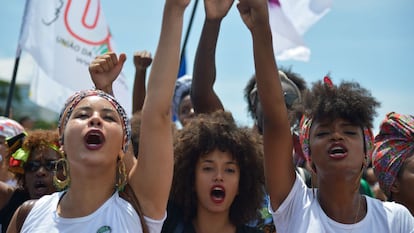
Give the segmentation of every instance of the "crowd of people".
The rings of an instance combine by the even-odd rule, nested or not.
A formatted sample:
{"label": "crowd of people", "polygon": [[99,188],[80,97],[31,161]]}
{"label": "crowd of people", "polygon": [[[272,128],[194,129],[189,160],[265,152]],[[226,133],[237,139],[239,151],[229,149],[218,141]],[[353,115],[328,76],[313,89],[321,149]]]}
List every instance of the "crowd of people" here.
{"label": "crowd of people", "polygon": [[[328,76],[308,86],[305,78],[289,69],[279,68],[275,59],[266,0],[240,0],[237,4],[241,19],[251,34],[255,73],[247,83],[244,92],[247,109],[255,124],[250,127],[239,125],[214,91],[214,85],[217,80],[215,58],[221,24],[235,0],[204,0],[205,18],[195,57],[193,75],[177,78],[179,63],[184,11],[191,0],[166,0],[158,45],[154,57],[146,50],[136,52],[132,58],[136,69],[132,99],[133,103],[132,114],[127,113],[117,100],[112,86],[127,59],[126,54],[110,52],[97,57],[88,67],[95,89],[75,91],[62,108],[56,129],[34,129],[31,119],[21,119],[20,123],[5,117],[0,117],[0,226],[1,232],[120,232],[209,233],[213,232],[236,233],[260,232],[271,233],[310,232],[382,232],[399,233],[414,232],[414,166],[414,115],[389,112],[381,124],[377,135],[373,135],[373,120],[380,104],[369,91],[358,83],[344,80],[339,82]],[[147,70],[151,65],[151,69],[147,80]]]}

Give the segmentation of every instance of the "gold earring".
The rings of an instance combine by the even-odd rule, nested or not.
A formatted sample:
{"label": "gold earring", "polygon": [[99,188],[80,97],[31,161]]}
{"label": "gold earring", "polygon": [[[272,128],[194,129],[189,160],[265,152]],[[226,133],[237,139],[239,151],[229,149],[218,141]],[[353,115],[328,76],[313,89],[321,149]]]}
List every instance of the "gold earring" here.
{"label": "gold earring", "polygon": [[[53,183],[57,190],[59,191],[67,189],[70,183],[69,168],[69,166],[67,161],[65,158],[61,158],[56,162],[54,172],[53,179]],[[58,174],[57,174],[60,169],[58,168],[62,168],[62,174],[65,178],[64,180],[60,180],[58,177]],[[62,163],[63,163],[61,166],[59,165]]]}
{"label": "gold earring", "polygon": [[115,188],[119,191],[123,191],[127,183],[127,176],[125,164],[123,160],[124,159],[119,159],[117,165],[117,172],[116,183]]}

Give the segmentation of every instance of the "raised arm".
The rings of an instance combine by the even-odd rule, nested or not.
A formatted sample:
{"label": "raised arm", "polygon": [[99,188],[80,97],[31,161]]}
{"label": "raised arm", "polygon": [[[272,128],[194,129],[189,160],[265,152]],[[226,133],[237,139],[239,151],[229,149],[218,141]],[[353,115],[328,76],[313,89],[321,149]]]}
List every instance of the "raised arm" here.
{"label": "raised arm", "polygon": [[[93,82],[96,88],[105,92],[113,96],[113,83],[116,79],[120,73],[126,60],[126,55],[121,53],[118,58],[117,53],[109,52],[95,58],[91,63],[89,67],[89,71]],[[136,162],[136,160],[131,146],[125,155],[124,160],[126,166],[126,170],[130,171]]]}
{"label": "raised arm", "polygon": [[201,35],[195,57],[191,94],[191,98],[194,110],[197,113],[206,113],[213,112],[220,109],[223,110],[224,108],[219,98],[213,88],[215,82],[216,76],[215,58],[217,41],[222,20],[227,14],[234,1],[235,0],[204,0],[205,11],[206,15]]}
{"label": "raised arm", "polygon": [[126,60],[126,55],[122,53],[119,57],[113,52],[109,52],[95,58],[89,66],[89,71],[92,80],[96,88],[101,90],[113,96],[114,95],[113,91],[113,87],[112,85],[120,73],[122,69],[123,65]]}
{"label": "raised arm", "polygon": [[141,127],[138,162],[129,175],[130,184],[140,203],[144,215],[152,218],[159,219],[164,216],[171,186],[173,171],[173,142],[171,124],[171,106],[174,89],[179,66],[180,47],[182,32],[184,11],[190,0],[165,0],[161,32],[157,49],[154,58],[147,86],[147,92],[142,110]]}
{"label": "raised arm", "polygon": [[271,204],[273,209],[277,209],[289,193],[293,185],[295,179],[294,166],[292,162],[292,140],[287,111],[282,93],[282,89],[275,59],[273,52],[272,36],[269,23],[267,4],[267,0],[240,0],[238,6],[242,19],[251,32],[253,41],[255,67],[257,86],[259,97],[263,111],[264,121],[264,130],[263,134],[264,146],[264,165],[267,190],[270,196]]}
{"label": "raised arm", "polygon": [[143,110],[142,109],[146,93],[146,76],[147,68],[151,65],[152,61],[152,57],[150,52],[143,50],[145,51],[139,51],[134,53],[134,59],[133,59],[135,67],[135,76],[133,90],[133,113]]}

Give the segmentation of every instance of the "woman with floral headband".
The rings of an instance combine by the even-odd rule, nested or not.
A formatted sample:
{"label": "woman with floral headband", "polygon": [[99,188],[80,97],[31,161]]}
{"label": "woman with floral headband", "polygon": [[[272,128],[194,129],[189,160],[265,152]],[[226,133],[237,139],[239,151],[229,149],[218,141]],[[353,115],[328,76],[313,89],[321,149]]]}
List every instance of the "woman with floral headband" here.
{"label": "woman with floral headband", "polygon": [[269,209],[272,213],[277,233],[294,232],[334,232],[338,233],[353,232],[388,232],[393,233],[414,232],[414,220],[408,210],[402,205],[389,202],[383,202],[360,194],[359,189],[361,176],[372,149],[372,135],[370,130],[376,108],[379,104],[368,91],[355,82],[343,82],[338,85],[334,85],[328,76],[324,81],[315,83],[309,93],[304,98],[303,118],[301,124],[300,140],[304,154],[310,162],[319,189],[307,188],[300,176],[295,172],[291,159],[292,141],[286,109],[281,92],[281,84],[276,84],[273,76],[257,76],[258,90],[264,112],[264,132],[265,176],[270,199]]}
{"label": "woman with floral headband", "polygon": [[414,191],[413,187],[414,183],[414,116],[390,112],[386,117],[381,124],[379,133],[375,138],[375,148],[372,156],[374,172],[376,176],[381,188],[388,198],[388,200],[397,202],[402,204],[408,208],[414,217]]}
{"label": "woman with floral headband", "polygon": [[62,158],[58,145],[59,141],[57,130],[34,130],[27,135],[22,133],[6,140],[10,146],[10,161],[9,170],[14,173],[18,183],[17,187],[8,186],[3,183],[0,186],[0,221],[2,232],[6,232],[8,226],[14,212],[24,201],[31,199],[37,199],[45,195],[53,193],[57,190],[53,184],[53,178],[56,164],[58,160]]}
{"label": "woman with floral headband", "polygon": [[[60,140],[65,159],[60,163],[67,175],[65,178],[59,179],[59,184],[68,188],[64,191],[45,196],[38,200],[32,208],[23,225],[22,232],[160,232],[166,215],[166,207],[170,190],[173,172],[173,153],[170,105],[179,64],[179,55],[184,11],[190,0],[166,0],[165,4],[159,45],[153,61],[153,67],[149,76],[147,93],[142,111],[141,133],[138,160],[127,175],[123,160],[129,142],[130,130],[127,116],[123,108],[114,97],[100,90],[88,90],[75,93],[67,102],[60,116],[59,125]],[[16,232],[16,213],[7,231]],[[122,54],[120,63],[116,55],[113,64],[122,66],[125,59],[125,54]]]}

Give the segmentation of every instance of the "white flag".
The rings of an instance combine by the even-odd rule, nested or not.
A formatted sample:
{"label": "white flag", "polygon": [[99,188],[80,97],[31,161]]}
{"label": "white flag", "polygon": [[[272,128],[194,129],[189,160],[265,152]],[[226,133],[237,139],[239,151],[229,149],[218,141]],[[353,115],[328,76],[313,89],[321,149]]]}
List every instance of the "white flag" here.
{"label": "white flag", "polygon": [[307,30],[322,17],[328,12],[332,4],[332,0],[269,0],[269,16],[270,24],[273,36],[274,50],[277,59],[282,60],[287,60],[291,59],[304,61],[308,61],[310,56],[310,49],[305,44],[302,37]]}
{"label": "white flag", "polygon": [[[67,98],[76,91],[93,88],[88,69],[89,63],[97,56],[109,51],[113,51],[113,44],[108,26],[105,20],[99,0],[84,1],[28,0],[26,7],[20,43],[22,50],[27,51],[32,57],[36,64],[31,83],[31,89],[30,99],[41,106],[59,112]],[[125,77],[122,73],[114,83],[114,93],[127,112],[131,114],[131,93]]]}

